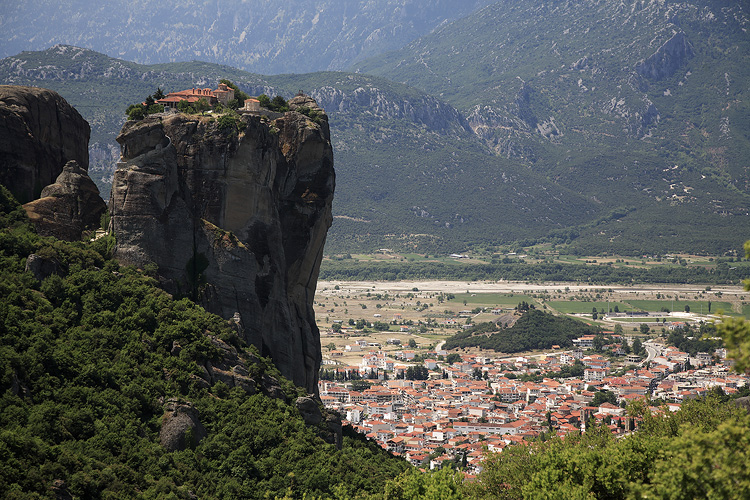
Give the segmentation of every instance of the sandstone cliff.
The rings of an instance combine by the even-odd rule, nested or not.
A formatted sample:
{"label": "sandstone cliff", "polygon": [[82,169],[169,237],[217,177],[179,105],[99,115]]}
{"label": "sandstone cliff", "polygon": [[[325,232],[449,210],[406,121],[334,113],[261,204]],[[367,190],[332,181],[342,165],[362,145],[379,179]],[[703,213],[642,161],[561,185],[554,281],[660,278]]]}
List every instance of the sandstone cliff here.
{"label": "sandstone cliff", "polygon": [[204,117],[179,114],[126,123],[117,139],[123,151],[114,176],[110,205],[113,229],[117,238],[115,257],[122,263],[141,267],[156,263],[161,284],[171,293],[192,297],[207,309],[228,319],[235,318],[247,342],[257,345],[262,355],[270,355],[283,374],[312,393],[317,391],[317,374],[321,358],[319,337],[312,306],[324,241],[332,220],[331,209],[335,180],[327,117],[312,99],[301,95],[289,102],[292,111],[303,105],[321,112],[318,123],[295,110],[273,119],[256,115],[245,115],[234,125]]}
{"label": "sandstone cliff", "polygon": [[88,146],[90,127],[80,114],[57,93],[46,89],[18,86],[0,86],[0,183],[6,186],[21,203],[29,202],[39,197],[43,188],[56,180],[68,160],[75,160],[84,170],[88,170]]}

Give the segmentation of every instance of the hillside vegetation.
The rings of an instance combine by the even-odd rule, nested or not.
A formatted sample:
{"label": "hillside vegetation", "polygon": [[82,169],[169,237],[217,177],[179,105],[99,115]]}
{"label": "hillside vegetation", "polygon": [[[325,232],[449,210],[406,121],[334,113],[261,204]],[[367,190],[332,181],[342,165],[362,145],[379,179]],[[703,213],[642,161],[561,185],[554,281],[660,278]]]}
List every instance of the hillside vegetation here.
{"label": "hillside vegetation", "polygon": [[445,341],[444,348],[448,349],[474,347],[508,353],[515,353],[543,349],[550,349],[554,344],[564,348],[573,346],[572,340],[585,335],[594,335],[600,332],[600,328],[568,317],[554,315],[535,309],[528,309],[510,326],[506,327],[493,323],[484,323],[454,335]]}
{"label": "hillside vegetation", "polygon": [[[302,497],[303,493],[328,496],[335,492],[345,498],[382,491],[386,481],[407,468],[406,463],[365,442],[361,437],[347,432],[342,450],[323,440],[326,425],[307,427],[294,403],[301,390],[279,376],[272,364],[244,345],[230,325],[186,299],[176,300],[155,286],[156,281],[134,269],[121,267],[107,255],[111,237],[103,237],[92,243],[67,243],[35,236],[22,208],[0,187],[0,321],[0,498],[54,498],[55,492],[81,498],[247,498]],[[173,404],[193,406],[205,431],[204,440],[196,428],[186,433],[184,450],[169,451],[160,444],[160,431],[166,421],[165,408]],[[233,351],[253,382],[231,387],[223,381],[206,382],[206,366],[217,366]],[[60,271],[38,282],[25,266],[30,253],[58,263]]]}
{"label": "hillside vegetation", "polygon": [[[65,243],[34,234],[22,208],[0,187],[0,289],[4,297],[0,312],[0,497],[11,499],[56,498],[219,499],[262,498],[402,499],[565,498],[650,498],[745,497],[750,490],[750,476],[746,464],[750,447],[750,419],[747,412],[714,397],[686,403],[679,412],[662,419],[643,407],[631,407],[632,414],[643,418],[642,431],[623,439],[615,439],[602,427],[563,440],[556,437],[490,455],[477,481],[464,484],[461,473],[447,470],[424,474],[352,433],[346,431],[342,451],[322,439],[326,426],[307,426],[291,401],[301,392],[280,377],[270,362],[242,344],[229,324],[185,299],[177,300],[155,287],[155,281],[142,272],[120,266],[108,257],[111,240],[106,236],[92,242]],[[169,405],[191,405],[206,433],[196,427],[185,433],[184,447],[170,452],[160,443]],[[231,387],[222,381],[206,383],[206,363],[219,363],[233,351],[253,382]],[[24,267],[31,253],[58,265],[58,271],[39,281]]]}
{"label": "hillside vegetation", "polygon": [[622,214],[610,221],[581,228],[574,243],[590,254],[603,250],[649,248],[690,237],[693,248],[709,248],[720,237],[710,227],[724,227],[731,220],[747,229],[748,137],[748,80],[750,76],[750,42],[745,34],[750,22],[746,4],[711,0],[689,0],[681,2],[556,2],[545,0],[499,1],[474,14],[443,27],[401,49],[363,62],[351,68],[417,87],[452,104],[466,116],[473,130],[498,154],[516,159],[608,209],[617,208]]}

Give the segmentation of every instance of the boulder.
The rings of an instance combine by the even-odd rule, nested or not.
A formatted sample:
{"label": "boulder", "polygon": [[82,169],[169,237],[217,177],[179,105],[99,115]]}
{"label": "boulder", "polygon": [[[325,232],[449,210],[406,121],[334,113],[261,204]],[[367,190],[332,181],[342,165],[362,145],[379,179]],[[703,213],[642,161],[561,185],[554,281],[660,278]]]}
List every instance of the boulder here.
{"label": "boulder", "polygon": [[106,205],[99,195],[99,190],[86,171],[80,166],[76,160],[71,160],[66,163],[62,171],[53,184],[46,186],[41,192],[40,198],[25,204],[24,208],[39,234],[43,236],[53,236],[61,240],[74,241],[80,240],[84,231],[99,228],[101,215],[106,211]]}
{"label": "boulder", "polygon": [[169,451],[181,451],[189,447],[193,447],[206,437],[207,433],[200,421],[198,412],[191,403],[180,402],[174,398],[168,400],[162,420],[160,434],[160,444]]}
{"label": "boulder", "polygon": [[295,403],[306,424],[314,426],[319,424],[323,420],[323,416],[321,410],[317,401],[311,397],[298,397]]}
{"label": "boulder", "polygon": [[671,77],[674,73],[690,59],[694,56],[694,50],[692,45],[687,38],[684,32],[679,31],[668,40],[653,54],[644,60],[640,61],[636,66],[636,72],[641,76],[647,79],[656,81]]}
{"label": "boulder", "polygon": [[53,258],[46,258],[36,254],[30,254],[27,258],[25,269],[25,271],[31,272],[36,280],[40,282],[54,274],[62,275],[62,269],[59,262]]}

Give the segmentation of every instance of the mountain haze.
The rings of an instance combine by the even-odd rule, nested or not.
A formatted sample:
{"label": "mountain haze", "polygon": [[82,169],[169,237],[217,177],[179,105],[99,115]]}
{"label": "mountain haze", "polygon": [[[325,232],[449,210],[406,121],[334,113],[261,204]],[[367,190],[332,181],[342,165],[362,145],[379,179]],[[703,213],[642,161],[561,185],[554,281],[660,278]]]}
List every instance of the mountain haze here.
{"label": "mountain haze", "polygon": [[114,56],[147,64],[191,60],[202,60],[262,73],[298,73],[325,70],[340,70],[364,58],[398,48],[444,23],[454,20],[488,4],[492,0],[468,0],[457,3],[447,0],[361,0],[350,2],[330,0],[227,0],[219,2],[120,0],[105,2],[63,0],[58,2],[25,0],[4,5],[0,17],[0,58],[25,50],[40,50],[59,43],[85,47]]}

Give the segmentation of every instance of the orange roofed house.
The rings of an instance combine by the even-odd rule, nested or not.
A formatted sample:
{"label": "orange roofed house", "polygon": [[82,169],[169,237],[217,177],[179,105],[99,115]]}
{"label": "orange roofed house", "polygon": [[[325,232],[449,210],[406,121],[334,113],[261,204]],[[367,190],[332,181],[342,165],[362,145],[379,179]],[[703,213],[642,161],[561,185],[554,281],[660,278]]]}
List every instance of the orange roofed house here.
{"label": "orange roofed house", "polygon": [[197,88],[188,89],[177,92],[170,92],[162,99],[160,99],[156,102],[167,107],[176,107],[179,102],[186,101],[191,104],[196,102],[201,99],[205,99],[212,108],[219,103],[226,106],[228,102],[234,99],[234,89],[220,82],[217,89],[213,90],[206,88],[203,89]]}

